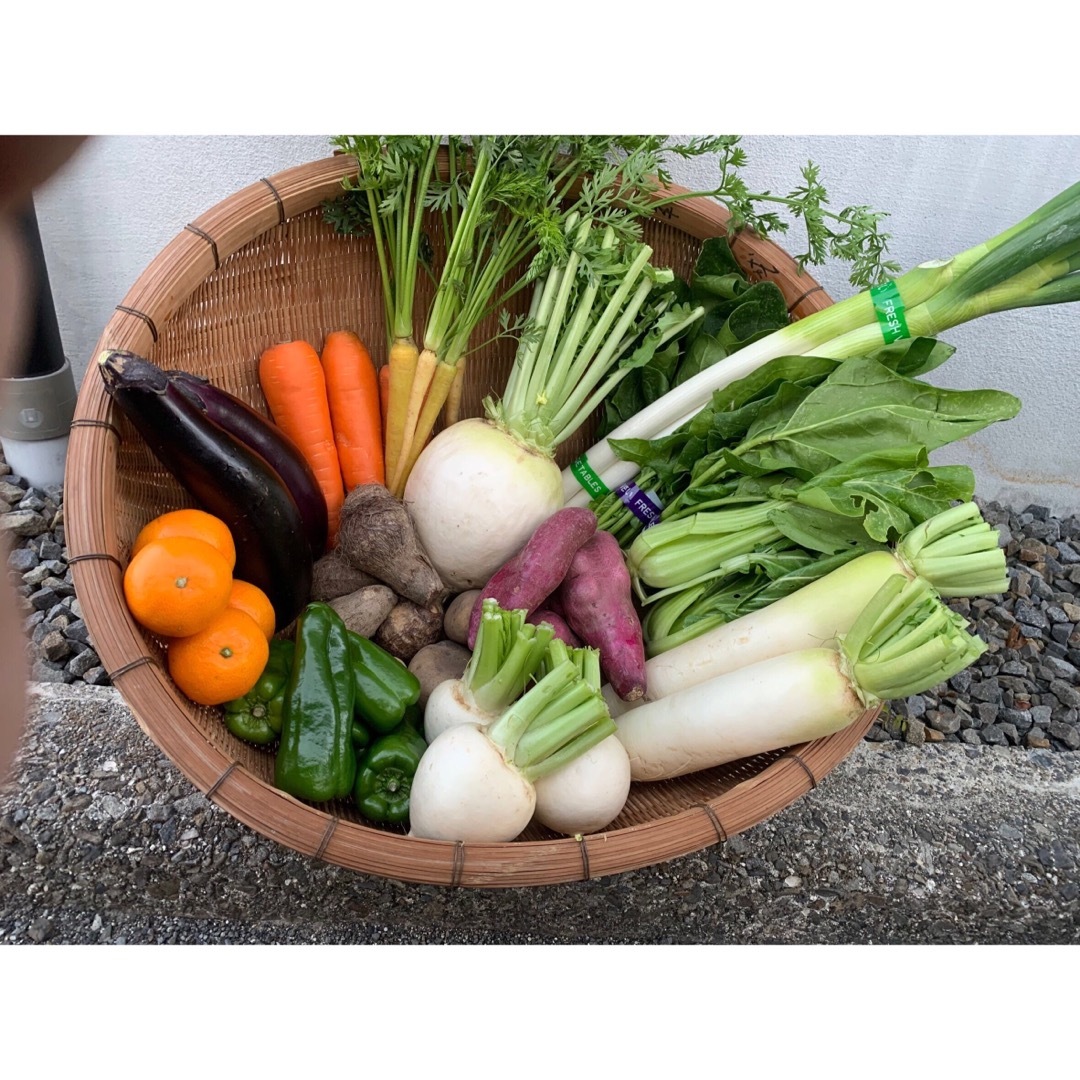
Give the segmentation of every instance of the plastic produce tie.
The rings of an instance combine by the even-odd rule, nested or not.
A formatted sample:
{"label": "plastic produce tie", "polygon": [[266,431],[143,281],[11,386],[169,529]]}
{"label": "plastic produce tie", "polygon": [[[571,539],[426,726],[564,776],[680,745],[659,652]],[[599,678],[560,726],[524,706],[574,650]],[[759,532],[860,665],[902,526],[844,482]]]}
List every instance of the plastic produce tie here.
{"label": "plastic produce tie", "polygon": [[906,321],[904,305],[896,282],[891,280],[870,289],[869,294],[886,344],[910,337],[910,332]]}
{"label": "plastic produce tie", "polygon": [[608,495],[610,491],[598,474],[592,469],[587,460],[587,455],[583,454],[570,464],[571,471],[582,487],[593,499]]}
{"label": "plastic produce tie", "polygon": [[659,521],[663,509],[656,497],[655,492],[644,492],[634,483],[630,481],[619,486],[616,490],[616,494],[620,499],[643,524],[647,528]]}

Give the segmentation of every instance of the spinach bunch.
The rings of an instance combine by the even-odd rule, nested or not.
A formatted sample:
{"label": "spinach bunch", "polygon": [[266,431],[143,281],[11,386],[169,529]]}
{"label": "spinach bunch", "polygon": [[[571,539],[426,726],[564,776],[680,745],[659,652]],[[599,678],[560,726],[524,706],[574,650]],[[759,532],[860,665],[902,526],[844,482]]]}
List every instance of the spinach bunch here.
{"label": "spinach bunch", "polygon": [[658,287],[657,292],[674,292],[676,304],[704,308],[704,315],[689,326],[685,332],[654,353],[651,359],[626,376],[605,401],[599,432],[601,438],[674,387],[746,345],[791,322],[782,290],[772,281],[752,282],[741,268],[725,238],[708,238],[703,244],[689,282],[678,277]]}

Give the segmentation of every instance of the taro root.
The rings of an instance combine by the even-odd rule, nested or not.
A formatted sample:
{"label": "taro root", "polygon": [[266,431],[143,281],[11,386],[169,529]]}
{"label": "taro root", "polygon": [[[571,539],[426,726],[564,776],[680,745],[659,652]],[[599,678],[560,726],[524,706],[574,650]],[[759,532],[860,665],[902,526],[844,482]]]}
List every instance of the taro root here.
{"label": "taro root", "polygon": [[398,598],[387,585],[376,584],[363,587],[351,593],[330,600],[329,604],[341,617],[347,628],[364,638],[372,638],[398,602]]}
{"label": "taro root", "polygon": [[440,605],[421,606],[403,598],[394,607],[379,628],[372,640],[384,649],[408,664],[423,647],[439,641],[442,636],[443,611]]}
{"label": "taro root", "polygon": [[364,484],[350,491],[342,506],[337,537],[337,549],[352,567],[369,574],[392,588],[397,595],[423,607],[437,603],[445,597],[447,590],[417,538],[410,516],[402,503],[381,484]]}
{"label": "taro root", "polygon": [[379,583],[373,576],[354,567],[338,550],[334,549],[319,558],[314,564],[311,597],[313,601],[327,602],[347,595],[367,586]]}

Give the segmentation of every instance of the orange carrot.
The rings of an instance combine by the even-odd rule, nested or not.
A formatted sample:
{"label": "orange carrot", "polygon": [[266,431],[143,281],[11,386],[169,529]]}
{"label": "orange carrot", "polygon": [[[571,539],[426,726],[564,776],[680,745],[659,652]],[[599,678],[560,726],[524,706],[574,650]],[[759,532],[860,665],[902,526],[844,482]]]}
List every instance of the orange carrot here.
{"label": "orange carrot", "polygon": [[390,374],[391,370],[389,364],[384,364],[378,372],[381,412],[384,432],[386,424],[389,408],[390,386]]}
{"label": "orange carrot", "polygon": [[327,502],[328,520],[328,547],[334,547],[340,511],[344,498],[344,487],[331,419],[325,377],[318,353],[308,342],[299,340],[275,345],[262,352],[259,363],[259,381],[274,421],[282,431],[301,451],[311,467]]}
{"label": "orange carrot", "polygon": [[325,376],[331,421],[346,493],[361,484],[385,483],[381,411],[377,373],[368,350],[356,334],[349,331],[336,331],[327,335],[323,345],[321,360]]}

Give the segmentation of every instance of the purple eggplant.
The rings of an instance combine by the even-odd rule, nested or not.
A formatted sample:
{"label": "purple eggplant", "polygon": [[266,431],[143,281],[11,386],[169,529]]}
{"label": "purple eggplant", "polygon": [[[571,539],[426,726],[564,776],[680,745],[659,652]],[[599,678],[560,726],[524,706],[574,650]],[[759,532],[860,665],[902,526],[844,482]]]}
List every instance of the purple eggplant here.
{"label": "purple eggplant", "polygon": [[235,576],[256,585],[266,593],[274,608],[279,631],[293,621],[310,599],[314,561],[298,505],[276,470],[264,457],[217,424],[185,394],[169,392],[170,380],[161,368],[133,353],[114,349],[101,355],[97,364],[111,399],[135,427],[157,459],[173,475],[203,509],[224,521],[231,531],[237,551]]}
{"label": "purple eggplant", "polygon": [[328,518],[326,501],[311,467],[299,449],[282,431],[242,400],[204,378],[182,370],[167,370],[171,393],[180,392],[193,399],[208,417],[242,442],[263,456],[277,472],[293,496],[301,513],[314,560],[325,554],[328,534]]}

